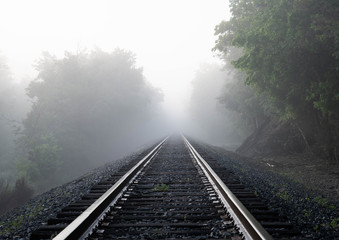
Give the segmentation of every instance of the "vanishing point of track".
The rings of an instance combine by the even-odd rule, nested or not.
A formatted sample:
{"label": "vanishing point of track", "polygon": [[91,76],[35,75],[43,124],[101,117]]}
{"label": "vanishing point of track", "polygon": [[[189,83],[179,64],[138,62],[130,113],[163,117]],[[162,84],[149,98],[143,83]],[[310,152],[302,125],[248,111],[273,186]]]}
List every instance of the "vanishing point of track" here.
{"label": "vanishing point of track", "polygon": [[[277,236],[292,235],[296,233],[291,225],[280,220],[277,214],[267,209],[252,193],[247,190],[234,178],[231,173],[209,158],[210,166],[183,136],[173,136],[164,140],[138,162],[133,166],[127,166],[107,180],[95,186],[80,200],[63,209],[56,218],[49,219],[48,224],[33,232],[31,239],[78,239],[190,239],[273,239],[270,234]],[[218,169],[220,178],[212,169]],[[250,213],[254,213],[255,217]]]}

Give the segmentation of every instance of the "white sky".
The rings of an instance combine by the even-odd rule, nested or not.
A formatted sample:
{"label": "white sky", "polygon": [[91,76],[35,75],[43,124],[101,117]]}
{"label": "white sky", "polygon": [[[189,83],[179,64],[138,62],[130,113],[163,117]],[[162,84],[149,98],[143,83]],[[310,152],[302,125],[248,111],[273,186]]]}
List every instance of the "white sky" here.
{"label": "white sky", "polygon": [[7,57],[9,66],[15,78],[19,79],[27,76],[34,77],[36,73],[32,65],[40,56],[42,51],[47,51],[61,58],[65,51],[76,52],[78,48],[83,49],[90,49],[96,46],[105,51],[112,51],[117,47],[132,51],[136,54],[138,65],[143,67],[146,78],[154,86],[161,89],[165,96],[164,104],[168,111],[178,116],[182,115],[189,102],[190,95],[190,83],[201,63],[208,62],[219,62],[218,58],[213,58],[212,48],[216,39],[214,35],[214,27],[222,21],[229,18],[228,0],[97,0],[89,1],[81,0],[77,1],[67,0],[0,0],[0,52]]}

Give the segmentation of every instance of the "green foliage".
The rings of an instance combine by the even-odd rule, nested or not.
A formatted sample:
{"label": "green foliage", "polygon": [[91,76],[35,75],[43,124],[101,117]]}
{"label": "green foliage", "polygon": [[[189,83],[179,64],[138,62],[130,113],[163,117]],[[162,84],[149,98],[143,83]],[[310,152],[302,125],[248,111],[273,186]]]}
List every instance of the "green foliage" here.
{"label": "green foliage", "polygon": [[233,16],[230,21],[221,23],[216,29],[216,33],[219,37],[215,49],[219,51],[224,55],[228,54],[231,46],[239,47],[244,49],[244,54],[238,59],[233,62],[234,66],[246,72],[246,83],[273,97],[282,104],[282,109],[288,108],[293,112],[300,112],[306,107],[314,107],[325,113],[338,113],[339,99],[338,100],[339,84],[337,80],[338,72],[338,6],[338,2],[334,0],[326,1],[309,0],[305,1],[292,1],[232,0],[230,4]]}
{"label": "green foliage", "polygon": [[15,155],[15,136],[14,132],[15,128],[20,126],[21,121],[29,107],[29,104],[26,102],[24,88],[25,88],[24,83],[15,83],[9,68],[8,68],[6,59],[0,54],[0,177],[5,179],[13,184],[15,182],[16,174],[14,161]]}
{"label": "green foliage", "polygon": [[39,215],[43,214],[42,209],[43,211],[43,206],[39,205],[32,207],[34,206],[27,205],[25,214],[22,214],[9,219],[6,222],[0,223],[3,226],[0,231],[0,235],[12,235],[17,234],[17,231],[24,228],[27,222],[29,222],[33,219],[37,218]]}
{"label": "green foliage", "polygon": [[165,191],[169,191],[169,186],[163,183],[161,184],[159,184],[155,186],[152,190],[155,191],[163,192]]}
{"label": "green foliage", "polygon": [[58,232],[54,232],[51,236],[50,239],[52,239],[58,235]]}
{"label": "green foliage", "polygon": [[247,86],[246,87],[243,83],[244,76],[240,72],[234,71],[235,73],[233,76],[233,81],[226,83],[223,94],[220,96],[219,101],[223,104],[225,108],[235,113],[235,117],[238,127],[252,131],[258,128],[266,119],[267,115],[263,106],[262,102],[263,98],[257,96],[255,92]]}
{"label": "green foliage", "polygon": [[[327,146],[326,157],[334,159],[338,159],[336,151],[339,135],[338,125],[339,113],[339,66],[338,62],[339,56],[339,2],[335,0],[324,1],[312,0],[297,1],[283,0],[230,0],[230,7],[232,14],[231,19],[216,26],[215,33],[218,37],[214,50],[218,51],[225,61],[227,66],[234,47],[240,48],[243,52],[240,56],[232,61],[233,66],[246,74],[245,83],[255,90],[258,95],[273,104],[258,104],[262,107],[273,106],[271,113],[285,120],[293,120],[302,123],[300,129],[306,129],[306,138],[315,139]],[[251,98],[247,97],[243,101]]]}
{"label": "green foliage", "polygon": [[276,196],[277,196],[282,199],[286,201],[289,201],[292,197],[288,192],[286,188],[280,188],[276,194]]}
{"label": "green foliage", "polygon": [[338,228],[339,226],[339,218],[336,218],[332,219],[332,220],[330,224],[331,227],[334,228]]}
{"label": "green foliage", "polygon": [[309,210],[304,209],[303,212],[305,217],[309,218],[311,215],[311,211]]}
{"label": "green foliage", "polygon": [[314,198],[313,201],[314,201],[322,207],[328,208],[334,210],[335,208],[335,206],[330,204],[329,201],[329,199],[321,197],[322,196],[318,196]]}
{"label": "green foliage", "polygon": [[267,119],[267,115],[273,110],[270,102],[263,96],[259,96],[254,90],[249,87],[244,85],[245,74],[234,68],[229,62],[241,56],[241,51],[236,48],[230,48],[223,71],[221,71],[220,66],[214,65],[207,65],[200,68],[192,82],[193,88],[190,106],[194,122],[200,123],[200,128],[205,129],[204,136],[208,135],[208,132],[213,133],[210,142],[214,138],[218,138],[218,135],[232,139],[232,144],[240,143],[250,134],[256,129]]}
{"label": "green foliage", "polygon": [[243,141],[243,137],[247,137],[248,133],[242,129],[236,128],[235,124],[239,122],[237,114],[234,110],[227,107],[223,101],[224,95],[224,85],[230,81],[230,74],[228,70],[222,71],[221,66],[214,64],[203,64],[196,72],[195,76],[191,83],[192,87],[192,92],[190,100],[190,119],[192,123],[190,124],[191,130],[198,137],[212,144],[225,145],[234,145],[239,144]]}
{"label": "green foliage", "polygon": [[118,49],[111,53],[107,53],[97,49],[89,53],[83,52],[75,54],[66,53],[64,58],[59,59],[45,52],[36,66],[38,73],[37,79],[28,86],[27,93],[33,102],[32,110],[28,114],[23,123],[23,129],[19,133],[21,137],[18,142],[19,159],[18,168],[21,174],[28,177],[30,181],[43,190],[52,185],[58,184],[112,159],[115,156],[119,156],[127,141],[133,143],[135,136],[146,130],[139,125],[149,123],[155,105],[161,100],[161,94],[146,83],[141,68],[136,67],[135,57],[132,53]]}
{"label": "green foliage", "polygon": [[28,145],[30,150],[25,158],[20,159],[17,167],[20,174],[28,179],[33,183],[39,188],[44,188],[53,181],[54,181],[57,176],[56,174],[60,169],[61,163],[60,154],[62,149],[58,146],[57,141],[53,134],[47,134],[49,135],[44,135],[37,139],[31,139],[25,142]]}

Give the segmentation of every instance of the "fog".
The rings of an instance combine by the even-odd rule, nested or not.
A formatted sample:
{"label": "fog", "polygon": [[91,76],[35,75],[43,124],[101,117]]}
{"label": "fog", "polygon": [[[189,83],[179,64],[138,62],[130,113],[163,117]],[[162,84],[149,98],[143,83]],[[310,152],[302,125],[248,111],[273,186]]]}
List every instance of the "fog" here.
{"label": "fog", "polygon": [[220,99],[225,90],[224,89],[228,83],[232,81],[232,74],[228,71],[223,70],[221,65],[213,64],[203,64],[197,71],[194,78],[191,83],[192,85],[192,92],[190,102],[190,107],[188,113],[188,122],[185,128],[187,134],[195,138],[211,144],[224,147],[233,150],[240,144],[243,139],[237,130],[237,127],[232,117],[233,113],[226,109],[224,105],[221,103]]}
{"label": "fog", "polygon": [[28,2],[12,1],[0,4],[0,94],[0,192],[15,184],[15,180],[22,179],[37,193],[76,178],[90,170],[149,146],[169,134],[180,131],[212,144],[226,147],[237,145],[241,138],[231,129],[232,125],[227,112],[218,99],[225,84],[226,73],[221,71],[221,60],[210,51],[214,46],[214,28],[220,21],[229,17],[227,1],[218,0],[211,4],[205,1],[128,1],[32,1]]}
{"label": "fog", "polygon": [[15,142],[16,136],[15,132],[21,125],[21,121],[26,115],[30,108],[31,104],[25,94],[25,89],[29,83],[29,79],[23,79],[20,83],[16,83],[12,77],[10,70],[6,64],[6,57],[0,55],[0,126],[0,183],[3,181],[13,182],[16,178],[15,159]]}
{"label": "fog", "polygon": [[55,182],[69,180],[93,168],[120,157],[150,143],[156,139],[167,134],[167,128],[164,124],[160,126],[161,110],[160,104],[163,100],[162,91],[151,86],[144,78],[142,69],[136,66],[134,54],[128,51],[117,49],[110,54],[97,49],[90,52],[66,53],[64,58],[60,59],[48,53],[44,53],[36,66],[39,71],[38,77],[30,83],[26,91],[33,104],[29,114],[24,118],[22,131],[18,133],[18,170],[20,174],[26,177],[41,189],[47,188]]}
{"label": "fog", "polygon": [[[318,156],[337,161],[339,109],[337,70],[337,22],[334,1],[267,1],[265,5],[258,1],[232,1],[228,9],[229,2],[222,0],[207,1],[203,0],[118,0],[114,1],[72,0],[35,0],[29,1],[13,0],[0,2],[0,206],[6,209],[15,195],[22,201],[29,199],[33,192],[37,194],[78,177],[109,162],[113,164],[120,158],[151,145],[169,134],[179,131],[196,139],[232,150],[247,144],[250,152],[256,152],[256,137],[266,137],[265,128],[278,121],[283,133],[293,131],[296,139],[301,139],[306,149]],[[299,145],[299,140],[289,139],[290,135],[279,146]],[[268,128],[267,139],[281,139],[272,135]],[[24,197],[15,194],[25,192]]]}
{"label": "fog", "polygon": [[97,47],[107,52],[111,52],[116,48],[126,49],[136,54],[136,61],[138,66],[143,68],[144,76],[154,87],[162,89],[164,96],[163,107],[173,115],[184,115],[189,102],[190,82],[200,64],[204,62],[217,62],[221,60],[214,57],[211,50],[215,43],[214,28],[221,20],[229,18],[228,2],[223,0],[216,0],[212,3],[202,0],[179,0],[165,1],[149,0],[142,1],[134,0],[121,0],[113,1],[105,0],[97,2],[88,0],[56,1],[35,0],[27,2],[15,0],[0,3],[0,31],[2,36],[0,40],[0,50],[8,59],[8,64],[16,81],[20,81],[22,77],[29,76],[33,79],[37,73],[34,67],[35,61],[40,58],[41,52],[47,51],[60,58],[64,57],[64,51],[73,52],[84,50],[91,50]]}

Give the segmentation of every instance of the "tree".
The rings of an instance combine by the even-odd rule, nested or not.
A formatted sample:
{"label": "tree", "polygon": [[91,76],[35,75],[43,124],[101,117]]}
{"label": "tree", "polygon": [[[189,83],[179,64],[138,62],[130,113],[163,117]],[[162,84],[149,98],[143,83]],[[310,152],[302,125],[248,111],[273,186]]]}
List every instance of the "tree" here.
{"label": "tree", "polygon": [[16,173],[14,161],[15,157],[15,142],[16,138],[15,133],[15,129],[21,126],[21,122],[24,116],[30,107],[30,105],[25,96],[25,80],[20,83],[15,83],[8,66],[5,57],[0,56],[0,178],[4,178],[7,182],[14,182],[16,177]]}
{"label": "tree", "polygon": [[[145,81],[141,68],[136,67],[135,57],[132,53],[118,49],[111,53],[107,53],[97,49],[89,53],[83,52],[79,54],[66,53],[64,59],[59,59],[45,52],[36,67],[39,72],[37,79],[31,83],[28,89],[28,94],[34,103],[31,111],[24,121],[24,128],[20,143],[24,152],[20,155],[24,156],[21,164],[26,166],[31,152],[34,156],[39,155],[39,160],[32,158],[40,164],[29,164],[28,168],[37,170],[36,179],[30,178],[37,183],[43,179],[44,166],[49,162],[59,176],[59,182],[72,177],[121,155],[137,145],[136,136],[151,118],[154,107],[162,99],[162,95]],[[50,178],[50,184],[54,183],[55,179]]]}
{"label": "tree", "polygon": [[257,96],[255,92],[249,87],[244,84],[244,75],[240,72],[235,70],[231,73],[231,81],[227,82],[224,87],[224,91],[220,97],[219,96],[219,101],[223,104],[225,108],[233,112],[234,114],[233,118],[237,125],[240,129],[244,129],[247,135],[257,129],[267,120],[269,113],[265,112],[264,105],[264,97]]}
{"label": "tree", "polygon": [[224,104],[219,101],[220,94],[223,94],[224,85],[230,81],[228,72],[222,71],[221,66],[212,64],[204,64],[198,69],[192,82],[192,93],[190,101],[190,109],[189,113],[190,121],[190,134],[203,140],[213,144],[225,146],[233,146],[239,144],[243,139],[244,131],[240,131],[235,127],[234,114],[222,105]]}
{"label": "tree", "polygon": [[13,148],[13,140],[14,140],[12,132],[12,117],[10,113],[12,108],[11,104],[12,98],[10,93],[13,92],[11,87],[12,79],[8,67],[4,58],[1,58],[0,61],[0,163],[1,169],[4,169],[8,162],[11,157]]}
{"label": "tree", "polygon": [[56,138],[51,134],[49,135],[45,135],[40,137],[40,139],[31,139],[32,142],[26,143],[30,146],[30,150],[25,156],[24,154],[25,159],[18,166],[19,173],[24,177],[34,183],[36,188],[41,190],[48,188],[52,181],[57,181],[58,173],[60,170],[61,161],[60,157],[60,153],[62,149],[58,146]]}
{"label": "tree", "polygon": [[337,79],[338,73],[338,11],[339,5],[337,1],[317,1],[313,0],[301,1],[288,1],[239,0],[231,2],[233,16],[230,21],[221,23],[216,29],[216,34],[220,36],[215,49],[225,54],[230,46],[244,47],[244,55],[234,62],[235,67],[244,70],[247,74],[246,83],[269,93],[297,111],[308,105],[308,100],[317,109],[329,114],[338,113],[338,94],[339,87]]}
{"label": "tree", "polygon": [[284,0],[280,1],[258,0],[230,0],[232,17],[229,21],[223,22],[216,27],[216,34],[218,38],[215,49],[219,51],[224,58],[228,54],[230,47],[235,46],[243,49],[243,56],[232,62],[234,66],[246,73],[246,83],[275,101],[279,107],[281,117],[287,119],[296,119],[299,123],[306,119],[310,122],[314,121],[311,128],[318,124],[322,125],[319,131],[326,132],[328,145],[334,145],[335,139],[326,129],[334,130],[333,122],[337,121],[339,113],[339,83],[337,78],[339,69],[338,60],[339,3],[335,0],[324,1],[310,0],[298,1]]}

